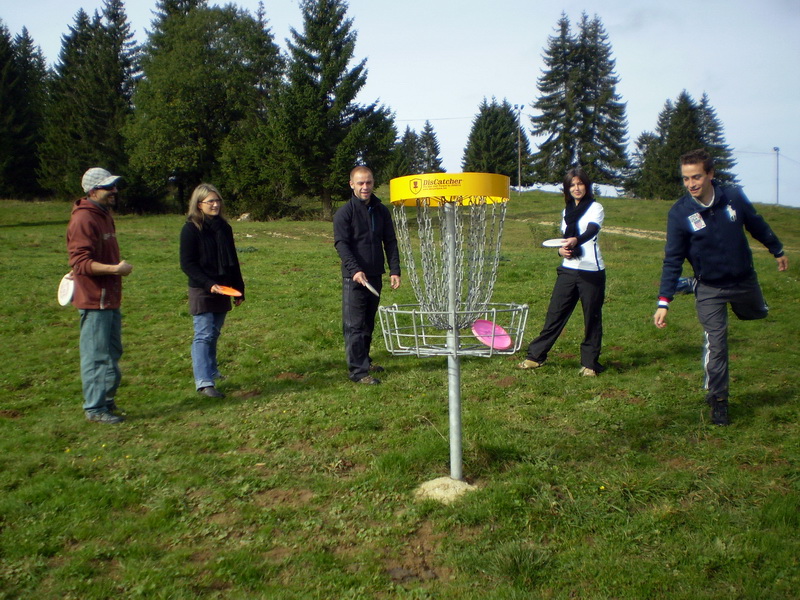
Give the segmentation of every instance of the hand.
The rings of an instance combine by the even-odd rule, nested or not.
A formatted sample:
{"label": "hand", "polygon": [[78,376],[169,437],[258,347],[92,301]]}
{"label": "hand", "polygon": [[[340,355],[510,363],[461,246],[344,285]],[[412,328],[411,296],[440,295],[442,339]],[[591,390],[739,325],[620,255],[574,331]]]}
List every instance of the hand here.
{"label": "hand", "polygon": [[788,257],[785,255],[781,256],[776,259],[778,264],[778,270],[782,272],[788,270]]}
{"label": "hand", "polygon": [[238,297],[234,298],[234,306],[238,307],[239,306],[244,302],[244,298],[242,297]]}
{"label": "hand", "polygon": [[663,308],[658,308],[654,315],[654,323],[656,327],[662,329],[667,326],[666,317],[669,309]]}
{"label": "hand", "polygon": [[130,274],[133,270],[133,266],[123,259],[116,267],[117,274],[122,276],[126,276]]}
{"label": "hand", "polygon": [[362,271],[358,271],[360,272],[355,273],[352,278],[355,282],[360,284],[363,285],[368,281],[366,276],[364,272]]}
{"label": "hand", "polygon": [[390,278],[391,283],[391,287],[393,290],[399,288],[401,284],[401,279],[399,275],[391,275]]}

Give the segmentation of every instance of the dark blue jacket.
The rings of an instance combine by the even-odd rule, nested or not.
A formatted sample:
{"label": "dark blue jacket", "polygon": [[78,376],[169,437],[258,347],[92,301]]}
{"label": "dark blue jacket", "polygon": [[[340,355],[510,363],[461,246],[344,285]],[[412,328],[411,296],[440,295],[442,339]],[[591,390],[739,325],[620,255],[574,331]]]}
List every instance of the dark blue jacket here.
{"label": "dark blue jacket", "polygon": [[739,187],[731,186],[721,187],[714,181],[714,200],[710,206],[704,208],[687,193],[678,200],[669,211],[667,225],[667,236],[659,296],[669,299],[673,298],[684,261],[688,260],[693,268],[695,278],[710,285],[723,287],[745,280],[755,272],[751,251],[745,229],[777,258],[783,255],[782,244]]}
{"label": "dark blue jacket", "polygon": [[369,206],[355,196],[339,208],[334,216],[334,245],[341,259],[342,277],[350,278],[359,271],[363,271],[367,276],[381,276],[385,271],[384,251],[391,275],[400,275],[400,265],[398,245],[390,211],[376,196],[372,195]]}

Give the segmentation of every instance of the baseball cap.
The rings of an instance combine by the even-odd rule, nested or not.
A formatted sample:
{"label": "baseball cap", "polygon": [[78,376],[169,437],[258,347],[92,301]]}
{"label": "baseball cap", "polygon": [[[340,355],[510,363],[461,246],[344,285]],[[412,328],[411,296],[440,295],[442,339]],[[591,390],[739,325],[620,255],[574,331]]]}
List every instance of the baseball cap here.
{"label": "baseball cap", "polygon": [[116,184],[121,178],[121,176],[113,175],[105,169],[97,167],[87,169],[82,178],[82,186],[85,193],[89,193],[92,189],[103,186]]}

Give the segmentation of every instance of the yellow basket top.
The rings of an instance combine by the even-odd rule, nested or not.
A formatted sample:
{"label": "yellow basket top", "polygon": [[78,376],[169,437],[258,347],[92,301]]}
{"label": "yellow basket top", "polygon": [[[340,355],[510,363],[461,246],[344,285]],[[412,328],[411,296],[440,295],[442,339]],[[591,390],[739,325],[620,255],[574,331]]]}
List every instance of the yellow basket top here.
{"label": "yellow basket top", "polygon": [[420,198],[428,198],[431,206],[437,206],[442,203],[451,203],[466,205],[478,202],[499,203],[508,202],[510,195],[510,178],[506,175],[482,173],[428,173],[395,178],[390,181],[390,202],[395,205],[415,206]]}

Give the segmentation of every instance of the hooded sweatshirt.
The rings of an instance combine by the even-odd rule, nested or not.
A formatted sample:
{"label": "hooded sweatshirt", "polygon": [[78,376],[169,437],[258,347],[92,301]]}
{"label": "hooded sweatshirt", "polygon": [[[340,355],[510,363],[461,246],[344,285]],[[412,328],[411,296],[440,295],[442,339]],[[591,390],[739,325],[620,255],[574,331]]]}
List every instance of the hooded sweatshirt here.
{"label": "hooded sweatshirt", "polygon": [[120,309],[122,294],[122,277],[118,275],[92,275],[92,262],[117,265],[120,261],[120,253],[115,231],[115,224],[110,212],[85,197],[75,201],[66,235],[69,264],[72,269],[75,287],[72,305],[79,309]]}

